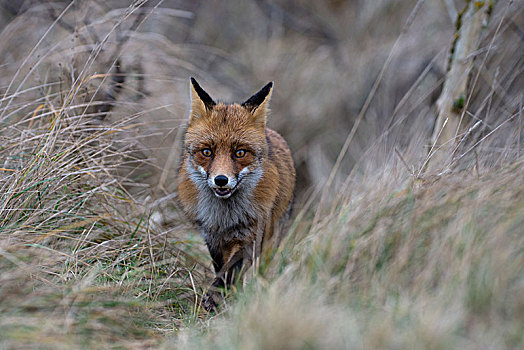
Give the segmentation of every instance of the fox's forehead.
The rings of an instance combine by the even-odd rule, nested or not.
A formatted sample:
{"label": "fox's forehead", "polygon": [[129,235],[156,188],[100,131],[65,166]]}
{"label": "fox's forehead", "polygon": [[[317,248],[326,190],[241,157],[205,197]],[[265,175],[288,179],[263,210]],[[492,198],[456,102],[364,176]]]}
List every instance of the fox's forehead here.
{"label": "fox's forehead", "polygon": [[247,126],[253,122],[253,116],[247,110],[238,104],[229,104],[219,103],[211,109],[207,117],[207,121],[215,125],[226,124],[230,124],[234,126],[238,125]]}
{"label": "fox's forehead", "polygon": [[255,142],[260,143],[260,141],[265,140],[265,130],[255,123],[253,115],[243,107],[237,104],[227,104],[219,103],[210,110],[207,115],[199,118],[197,122],[188,129],[186,141],[193,143],[210,143],[218,146],[242,143],[250,143]]}

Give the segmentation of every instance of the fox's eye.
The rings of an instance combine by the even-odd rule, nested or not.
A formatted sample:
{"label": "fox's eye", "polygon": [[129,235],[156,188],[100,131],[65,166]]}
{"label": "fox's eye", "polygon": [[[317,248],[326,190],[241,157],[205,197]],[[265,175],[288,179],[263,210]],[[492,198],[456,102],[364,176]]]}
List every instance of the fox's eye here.
{"label": "fox's eye", "polygon": [[212,152],[211,150],[206,148],[207,149],[203,149],[201,152],[204,157],[210,157],[212,156]]}
{"label": "fox's eye", "polygon": [[245,150],[238,150],[235,152],[235,156],[238,158],[241,158],[245,156],[246,152]]}

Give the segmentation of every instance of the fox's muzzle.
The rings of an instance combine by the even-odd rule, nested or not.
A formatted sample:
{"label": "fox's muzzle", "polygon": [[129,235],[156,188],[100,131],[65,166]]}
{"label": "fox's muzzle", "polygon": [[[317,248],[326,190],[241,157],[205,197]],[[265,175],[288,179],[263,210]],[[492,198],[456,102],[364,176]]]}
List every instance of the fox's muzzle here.
{"label": "fox's muzzle", "polygon": [[234,177],[228,176],[221,174],[214,176],[210,176],[208,180],[208,184],[213,190],[215,195],[219,198],[225,199],[230,197],[236,189],[238,182]]}

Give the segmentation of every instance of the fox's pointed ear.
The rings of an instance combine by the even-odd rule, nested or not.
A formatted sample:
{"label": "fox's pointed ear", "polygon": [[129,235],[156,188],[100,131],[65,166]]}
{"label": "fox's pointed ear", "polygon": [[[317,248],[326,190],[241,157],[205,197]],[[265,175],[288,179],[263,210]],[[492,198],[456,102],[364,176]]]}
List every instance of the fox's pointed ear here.
{"label": "fox's pointed ear", "polygon": [[191,77],[190,80],[191,95],[192,103],[190,118],[190,123],[197,118],[199,118],[206,115],[216,104],[206,91],[204,91],[193,77]]}
{"label": "fox's pointed ear", "polygon": [[273,86],[273,82],[268,82],[262,89],[247,100],[241,105],[253,114],[254,119],[256,123],[259,123],[263,126],[265,126],[267,113],[268,113],[269,103],[271,96]]}

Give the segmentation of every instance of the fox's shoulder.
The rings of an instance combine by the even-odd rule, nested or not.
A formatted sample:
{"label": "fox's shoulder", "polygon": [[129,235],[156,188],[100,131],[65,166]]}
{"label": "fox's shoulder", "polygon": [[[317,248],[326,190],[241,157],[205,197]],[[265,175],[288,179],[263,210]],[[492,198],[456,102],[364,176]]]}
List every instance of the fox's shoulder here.
{"label": "fox's shoulder", "polygon": [[269,151],[269,155],[277,155],[281,153],[290,153],[289,147],[287,143],[283,137],[278,133],[272,129],[266,128],[265,131],[266,139],[268,146]]}
{"label": "fox's shoulder", "polygon": [[295,171],[292,157],[291,152],[287,143],[281,135],[272,129],[266,128],[265,134],[268,146],[268,160],[272,163],[277,167],[277,171],[281,173],[288,173],[294,177]]}

